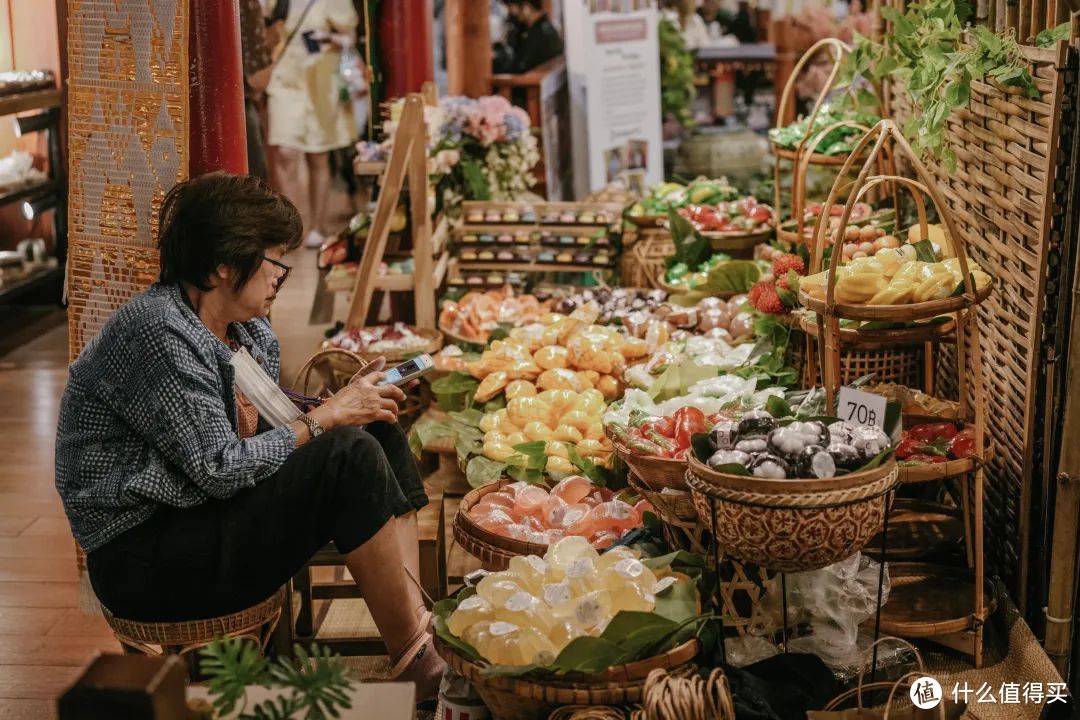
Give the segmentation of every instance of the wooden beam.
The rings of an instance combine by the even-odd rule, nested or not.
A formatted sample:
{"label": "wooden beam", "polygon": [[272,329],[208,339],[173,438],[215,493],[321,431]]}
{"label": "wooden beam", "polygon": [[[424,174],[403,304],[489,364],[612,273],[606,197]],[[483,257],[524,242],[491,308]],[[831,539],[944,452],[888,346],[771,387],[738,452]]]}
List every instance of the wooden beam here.
{"label": "wooden beam", "polygon": [[492,51],[490,32],[490,10],[492,0],[447,0],[445,17],[446,57],[449,94],[479,97],[491,93]]}

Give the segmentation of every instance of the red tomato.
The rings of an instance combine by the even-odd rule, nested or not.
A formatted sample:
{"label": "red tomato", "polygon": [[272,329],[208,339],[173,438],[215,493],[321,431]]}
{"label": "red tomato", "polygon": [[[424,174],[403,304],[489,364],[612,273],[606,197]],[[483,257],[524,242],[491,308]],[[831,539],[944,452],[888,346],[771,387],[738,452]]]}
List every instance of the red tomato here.
{"label": "red tomato", "polygon": [[664,417],[645,424],[642,429],[648,430],[650,429],[667,438],[674,438],[675,432],[675,422],[673,418],[669,417]]}
{"label": "red tomato", "polygon": [[908,437],[926,444],[933,443],[939,440],[950,439],[957,435],[958,431],[954,423],[948,422],[941,422],[937,423],[927,423],[918,425],[911,428],[908,432]]}
{"label": "red tomato", "polygon": [[766,206],[756,205],[749,209],[747,216],[757,224],[760,224],[770,222],[772,218],[772,214]]}
{"label": "red tomato", "polygon": [[677,410],[674,414],[673,418],[675,422],[675,440],[679,448],[686,448],[690,446],[693,434],[706,432],[706,419],[703,412],[699,408],[693,407],[685,407]]}
{"label": "red tomato", "polygon": [[974,427],[968,427],[956,434],[951,440],[949,446],[949,453],[953,458],[960,459],[969,457],[976,453],[975,440],[975,432]]}
{"label": "red tomato", "polygon": [[913,456],[923,454],[923,445],[918,441],[909,437],[904,437],[897,446],[895,452],[897,459],[902,460],[908,459]]}

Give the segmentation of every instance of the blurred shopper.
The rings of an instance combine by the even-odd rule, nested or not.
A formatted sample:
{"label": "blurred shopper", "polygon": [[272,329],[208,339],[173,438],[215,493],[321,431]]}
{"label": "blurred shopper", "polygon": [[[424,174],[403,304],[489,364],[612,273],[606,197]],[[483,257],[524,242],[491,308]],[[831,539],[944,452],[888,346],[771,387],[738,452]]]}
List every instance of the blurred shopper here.
{"label": "blurred shopper", "polygon": [[511,39],[510,45],[513,56],[511,65],[513,73],[518,74],[527,72],[562,54],[564,49],[562,38],[543,9],[542,0],[511,0],[506,3],[510,16],[517,21],[519,29],[516,39]]}
{"label": "blurred shopper", "polygon": [[[283,192],[298,202],[308,200],[308,231],[303,242],[306,247],[320,247],[327,238],[326,217],[330,181],[328,152],[352,145],[357,135],[349,92],[339,71],[343,49],[353,47],[355,31],[359,20],[351,0],[290,0],[284,23],[284,41],[267,91],[269,100],[269,143],[277,149],[276,183]],[[307,184],[301,181],[301,166],[307,164]]]}
{"label": "blurred shopper", "polygon": [[259,0],[240,0],[240,20],[244,86],[248,165],[248,173],[263,180],[268,181],[268,169],[263,134],[260,106],[270,80],[273,60],[272,48],[268,41],[262,6]]}

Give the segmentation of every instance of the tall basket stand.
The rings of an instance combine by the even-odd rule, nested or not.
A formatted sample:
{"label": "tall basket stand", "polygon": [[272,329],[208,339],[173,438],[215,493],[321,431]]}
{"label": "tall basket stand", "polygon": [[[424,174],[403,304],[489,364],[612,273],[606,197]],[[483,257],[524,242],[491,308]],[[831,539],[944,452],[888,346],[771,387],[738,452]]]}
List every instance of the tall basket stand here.
{"label": "tall basket stand", "polygon": [[[843,59],[852,51],[851,47],[836,38],[826,38],[817,42],[804,53],[794,68],[781,95],[778,117],[786,117],[788,107],[794,100],[796,82],[808,63],[823,52],[828,52],[833,62],[830,73],[807,118],[807,132],[794,150],[773,146],[774,166],[774,208],[777,215],[776,238],[790,249],[806,241],[808,228],[805,219],[807,186],[806,175],[809,166],[843,167],[851,155],[825,155],[817,152],[822,142],[833,130],[848,127],[866,132],[870,128],[851,121],[843,121],[832,124],[817,132],[813,131],[814,124],[828,96],[836,89]],[[791,209],[791,218],[782,221],[783,213],[781,180],[783,162],[791,162],[794,170],[790,202],[787,207]],[[895,173],[892,154],[886,151],[879,158],[879,171],[884,174]],[[793,221],[795,225],[795,231],[788,229]],[[880,92],[875,88],[874,93],[880,99]]]}
{"label": "tall basket stand", "polygon": [[[958,581],[955,574],[937,567],[915,563],[893,564],[893,596],[881,615],[881,629],[888,634],[911,638],[928,638],[971,656],[977,668],[982,664],[983,625],[996,605],[992,591],[987,595],[984,565],[983,511],[985,458],[977,456],[985,446],[985,423],[983,399],[983,374],[979,329],[975,306],[991,294],[992,285],[978,292],[971,275],[963,242],[949,209],[924,166],[892,120],[885,119],[862,138],[845,163],[822,211],[823,218],[842,192],[848,192],[839,230],[845,231],[855,203],[875,187],[885,184],[906,189],[915,201],[922,238],[928,237],[926,208],[923,195],[929,196],[945,225],[946,235],[964,279],[962,294],[932,301],[901,305],[857,305],[837,303],[835,290],[841,253],[832,252],[824,301],[799,292],[803,305],[817,312],[818,354],[821,360],[829,414],[835,414],[840,378],[841,320],[910,322],[951,314],[953,329],[950,338],[932,323],[903,331],[905,340],[920,339],[929,343],[953,340],[956,346],[960,421],[974,421],[976,457],[929,467],[901,467],[899,479],[902,485],[961,477],[961,499],[969,576]],[[871,168],[890,140],[895,151],[907,157],[922,181],[893,175],[871,175]],[[941,617],[919,616],[904,598],[916,595],[944,599],[931,610]],[[862,343],[879,346],[888,339],[879,331],[860,333],[844,332],[845,348]],[[821,271],[826,225],[819,220],[815,227],[812,273]],[[847,184],[843,179],[872,142],[873,147],[865,158],[856,181]],[[973,393],[969,392],[967,371],[969,334]],[[969,595],[973,599],[957,609],[957,599]]]}

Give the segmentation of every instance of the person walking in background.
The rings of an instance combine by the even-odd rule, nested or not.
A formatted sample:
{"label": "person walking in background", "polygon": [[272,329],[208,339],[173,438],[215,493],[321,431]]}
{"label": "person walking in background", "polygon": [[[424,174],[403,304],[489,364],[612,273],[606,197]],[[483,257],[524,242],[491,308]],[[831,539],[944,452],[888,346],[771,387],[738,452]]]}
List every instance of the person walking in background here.
{"label": "person walking in background", "polygon": [[512,53],[512,73],[519,74],[527,72],[562,54],[564,49],[563,40],[543,9],[541,0],[511,0],[506,3],[510,15],[517,23],[517,34],[508,40]]}
{"label": "person walking in background", "polygon": [[272,48],[267,39],[267,31],[260,0],[240,0],[240,20],[247,141],[248,173],[263,180],[268,181],[268,168],[264,142],[260,108],[264,92],[269,84],[273,61]]}
{"label": "person walking in background", "polygon": [[[342,49],[354,46],[354,35],[359,19],[351,0],[290,0],[283,29],[284,41],[268,87],[269,142],[276,152],[276,185],[299,205],[307,200],[308,214],[304,246],[317,248],[322,245],[327,236],[326,218],[330,181],[329,152],[352,144],[356,138],[356,128],[350,99],[339,73]],[[301,180],[302,167],[306,164],[307,184]]]}

